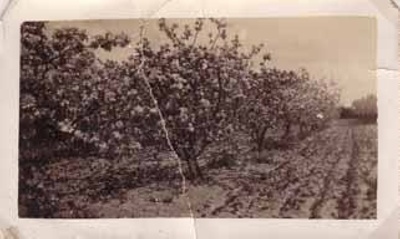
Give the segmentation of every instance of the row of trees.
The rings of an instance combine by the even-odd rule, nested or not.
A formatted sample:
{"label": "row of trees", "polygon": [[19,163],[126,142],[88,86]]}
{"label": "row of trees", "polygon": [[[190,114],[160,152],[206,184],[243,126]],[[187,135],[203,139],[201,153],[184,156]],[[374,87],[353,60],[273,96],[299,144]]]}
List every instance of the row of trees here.
{"label": "row of trees", "polygon": [[353,101],[351,106],[349,107],[342,107],[340,112],[341,118],[353,119],[357,119],[361,120],[365,122],[376,122],[378,114],[377,102],[377,98],[376,95],[370,94],[368,95],[363,97],[359,99],[357,99]]}
{"label": "row of trees", "polygon": [[[282,129],[282,139],[287,139],[295,126],[302,135],[323,127],[335,116],[339,96],[336,88],[321,81],[314,81],[304,69],[298,72],[276,69],[267,65],[271,58],[268,53],[264,54],[263,45],[247,48],[242,46],[238,36],[229,37],[227,25],[223,20],[211,19],[209,23],[202,19],[197,19],[192,26],[186,25],[182,28],[175,24],[168,24],[163,18],[159,22],[159,29],[169,41],[156,47],[143,35],[133,48],[131,56],[123,61],[100,60],[94,51],[99,48],[110,51],[115,47],[125,47],[132,42],[126,34],[110,34],[90,36],[83,30],[72,28],[58,29],[50,33],[43,22],[26,22],[21,27],[22,42],[21,55],[20,144],[22,160],[33,156],[23,154],[41,143],[63,145],[67,151],[78,150],[79,155],[85,151],[105,154],[112,157],[122,153],[130,154],[143,147],[155,146],[168,150],[167,137],[179,157],[187,163],[187,175],[192,178],[201,178],[203,174],[197,161],[209,146],[238,132],[243,132],[250,135],[257,150],[262,150],[268,130]],[[204,24],[212,24],[216,30],[207,35],[209,41],[199,40],[204,30]]]}

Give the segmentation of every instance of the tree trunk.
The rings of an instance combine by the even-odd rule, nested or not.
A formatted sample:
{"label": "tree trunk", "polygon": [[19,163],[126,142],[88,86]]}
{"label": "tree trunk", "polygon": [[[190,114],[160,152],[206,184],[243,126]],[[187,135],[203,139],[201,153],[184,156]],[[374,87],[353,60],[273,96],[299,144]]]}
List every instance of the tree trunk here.
{"label": "tree trunk", "polygon": [[185,160],[187,167],[187,178],[191,180],[193,180],[196,176],[195,174],[195,170],[189,158],[185,158]]}
{"label": "tree trunk", "polygon": [[190,176],[190,178],[189,179],[193,181],[200,179],[201,181],[203,178],[203,174],[201,169],[198,163],[197,158],[194,158],[194,156],[190,156],[186,158],[186,161],[188,165]]}
{"label": "tree trunk", "polygon": [[285,132],[283,137],[284,139],[285,140],[289,138],[291,128],[291,124],[290,123],[286,123],[285,126]]}
{"label": "tree trunk", "polygon": [[139,157],[138,160],[137,175],[137,180],[139,184],[142,182],[142,157]]}
{"label": "tree trunk", "polygon": [[195,167],[196,173],[196,177],[200,179],[201,180],[203,180],[204,179],[202,170],[201,169],[198,162],[197,158],[194,158],[192,159]]}
{"label": "tree trunk", "polygon": [[304,130],[305,126],[304,125],[300,123],[299,128],[299,132],[300,130],[299,134],[299,138],[302,139],[305,133],[305,128]]}
{"label": "tree trunk", "polygon": [[189,180],[194,181],[198,179],[202,180],[203,178],[203,173],[198,163],[197,158],[195,154],[193,149],[189,148],[184,148],[178,151],[178,156],[183,160],[186,162],[187,170],[187,175],[186,175]]}
{"label": "tree trunk", "polygon": [[264,137],[258,137],[257,144],[257,150],[259,154],[262,150],[263,149]]}
{"label": "tree trunk", "polygon": [[265,134],[267,130],[267,129],[266,125],[261,131],[261,132],[262,133],[258,134],[257,139],[257,150],[259,154],[263,149],[264,147]]}

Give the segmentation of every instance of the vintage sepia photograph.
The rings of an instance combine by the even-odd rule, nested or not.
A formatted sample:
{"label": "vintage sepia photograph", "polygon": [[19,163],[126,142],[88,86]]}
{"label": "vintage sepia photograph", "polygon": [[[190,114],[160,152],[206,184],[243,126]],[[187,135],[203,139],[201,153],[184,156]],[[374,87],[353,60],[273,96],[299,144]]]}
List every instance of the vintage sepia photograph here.
{"label": "vintage sepia photograph", "polygon": [[18,211],[21,218],[140,218],[173,217],[222,218],[371,219],[377,218],[378,117],[376,67],[377,35],[375,19],[366,17],[298,17],[294,18],[231,18],[40,21],[25,22],[21,25],[20,52],[19,151]]}

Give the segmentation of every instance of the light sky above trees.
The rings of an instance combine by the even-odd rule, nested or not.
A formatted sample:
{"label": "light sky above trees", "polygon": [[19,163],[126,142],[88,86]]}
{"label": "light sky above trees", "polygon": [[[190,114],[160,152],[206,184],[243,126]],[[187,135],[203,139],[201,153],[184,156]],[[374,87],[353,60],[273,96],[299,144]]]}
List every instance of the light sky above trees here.
{"label": "light sky above trees", "polygon": [[[309,17],[307,18],[259,18],[227,19],[228,27],[228,37],[238,34],[241,41],[245,47],[261,43],[265,44],[264,51],[271,53],[272,58],[270,65],[283,69],[298,70],[305,67],[313,78],[333,81],[339,85],[342,90],[341,95],[341,104],[349,106],[354,100],[369,94],[376,94],[376,23],[373,18],[357,17]],[[60,27],[77,27],[85,29],[91,34],[103,33],[109,31],[117,33],[124,32],[133,37],[133,44],[139,37],[139,31],[142,21],[138,20],[93,20],[91,21],[74,21],[52,22],[48,25],[50,29]],[[146,20],[146,35],[152,43],[156,45],[166,40],[158,31],[157,19]],[[99,52],[102,57],[114,59],[126,59],[132,52],[126,49],[115,49],[111,53]],[[167,19],[168,23],[178,23],[181,27],[185,24],[193,25],[194,19]],[[206,36],[211,29],[209,24],[205,24],[203,34],[199,41],[205,43]]]}

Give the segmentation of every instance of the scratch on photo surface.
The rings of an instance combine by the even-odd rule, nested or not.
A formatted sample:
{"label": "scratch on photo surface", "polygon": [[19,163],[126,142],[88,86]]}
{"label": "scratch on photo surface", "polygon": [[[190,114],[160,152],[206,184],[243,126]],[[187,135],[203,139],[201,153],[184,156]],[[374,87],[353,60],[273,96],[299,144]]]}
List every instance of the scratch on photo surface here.
{"label": "scratch on photo surface", "polygon": [[[182,186],[181,191],[185,199],[191,220],[192,219],[193,224],[194,236],[195,239],[197,238],[197,234],[196,219],[195,219],[189,194],[188,195],[187,181],[183,171],[182,162],[171,142],[171,140],[169,136],[169,132],[167,128],[166,122],[160,109],[158,105],[158,102],[153,93],[153,90],[146,75],[143,71],[143,66],[144,62],[143,57],[138,69],[142,75],[149,92],[151,98],[159,116],[163,133],[164,133],[168,146],[171,151],[172,152],[177,164],[179,173],[181,178],[181,184]],[[153,9],[149,14],[148,19],[153,17],[170,3],[173,1],[171,0],[166,0],[161,3],[159,7]],[[143,21],[141,25],[139,40],[140,43],[145,33],[146,21]],[[202,12],[204,15],[204,7],[202,7]]]}
{"label": "scratch on photo surface", "polygon": [[[158,105],[158,102],[154,95],[153,90],[147,77],[143,70],[143,66],[145,62],[142,56],[141,62],[138,68],[138,72],[143,78],[148,89],[149,96],[151,98],[159,116],[162,130],[165,136],[166,141],[169,148],[173,154],[173,156],[176,161],[181,179],[181,186],[182,186],[181,190],[182,194],[185,198],[185,199],[191,220],[192,218],[194,234],[194,238],[197,238],[197,233],[196,220],[193,213],[192,206],[189,194],[188,195],[187,181],[183,171],[182,162],[175,149],[172,144],[167,127],[166,122],[160,109]],[[143,20],[140,29],[140,33],[139,42],[140,44],[145,33],[146,22],[147,21]],[[163,5],[164,6],[169,1],[165,1]],[[160,10],[160,7],[154,14]]]}
{"label": "scratch on photo surface", "polygon": [[4,17],[5,17],[7,13],[9,13],[14,6],[15,6],[18,1],[19,0],[7,0],[3,8],[1,9],[0,10],[0,54],[3,50],[3,44],[5,36],[5,30]]}
{"label": "scratch on photo surface", "polygon": [[0,238],[3,239],[17,239],[19,238],[18,233],[18,231],[16,227],[7,227],[9,228],[1,229],[0,230]]}
{"label": "scratch on photo surface", "polygon": [[153,11],[151,11],[148,17],[149,18],[153,17],[154,16],[164,8],[165,8],[165,5],[166,7],[168,3],[172,2],[172,0],[165,0],[160,4],[161,5],[153,9]]}
{"label": "scratch on photo surface", "polygon": [[396,9],[400,11],[400,1],[398,0],[390,0],[391,3],[393,7],[398,8]]}
{"label": "scratch on photo surface", "polygon": [[[390,238],[394,235],[399,233],[398,231],[399,217],[400,207],[395,207],[387,217],[380,221],[379,225],[370,233],[368,239]],[[399,237],[400,239],[400,234]]]}
{"label": "scratch on photo surface", "polygon": [[8,0],[5,5],[3,9],[1,10],[0,15],[0,21],[3,21],[5,16],[10,10],[13,7],[11,6],[15,6],[15,4],[19,1],[17,0]]}

